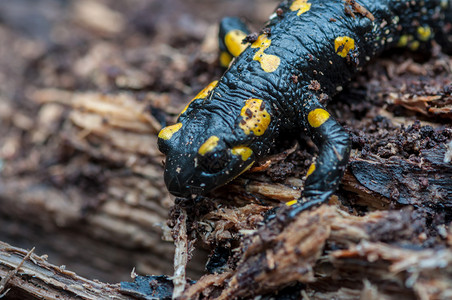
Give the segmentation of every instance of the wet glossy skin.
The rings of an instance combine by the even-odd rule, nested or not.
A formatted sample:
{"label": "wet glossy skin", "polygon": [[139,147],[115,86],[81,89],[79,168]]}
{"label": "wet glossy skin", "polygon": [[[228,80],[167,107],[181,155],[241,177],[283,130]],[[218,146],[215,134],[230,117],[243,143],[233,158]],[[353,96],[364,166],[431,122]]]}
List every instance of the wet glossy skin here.
{"label": "wet glossy skin", "polygon": [[[200,92],[182,112],[176,124],[162,130],[159,135],[158,148],[166,155],[165,180],[170,192],[177,196],[187,197],[193,194],[202,195],[230,181],[251,167],[255,160],[268,154],[277,136],[283,131],[300,132],[305,130],[319,148],[319,155],[308,171],[302,198],[290,204],[306,201],[314,203],[325,202],[336,189],[347,164],[350,148],[349,136],[325,108],[325,99],[339,91],[366,62],[384,50],[397,45],[413,48],[430,41],[435,35],[445,37],[439,30],[444,27],[445,14],[451,15],[451,1],[421,1],[387,1],[358,1],[367,11],[364,16],[357,12],[352,16],[344,10],[344,1],[317,0],[282,1],[263,33],[245,49],[235,42],[247,33],[243,26],[234,22],[223,25],[221,35],[223,48],[229,55],[241,53],[232,63],[221,79]],[[221,59],[223,64],[228,63],[228,56],[224,53]]]}

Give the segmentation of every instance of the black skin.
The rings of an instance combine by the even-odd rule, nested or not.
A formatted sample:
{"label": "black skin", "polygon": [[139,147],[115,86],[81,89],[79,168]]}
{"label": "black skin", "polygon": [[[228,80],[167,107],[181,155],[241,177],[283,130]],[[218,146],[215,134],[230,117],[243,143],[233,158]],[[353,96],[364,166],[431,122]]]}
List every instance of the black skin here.
{"label": "black skin", "polygon": [[[253,59],[259,48],[249,47],[235,59],[221,78],[218,84],[207,96],[193,101],[177,120],[183,126],[168,139],[158,138],[159,149],[166,155],[165,181],[170,192],[177,196],[203,195],[235,178],[249,167],[252,162],[266,156],[269,152],[277,136],[282,132],[292,132],[296,134],[305,130],[319,149],[314,172],[307,177],[303,194],[294,207],[294,213],[325,202],[337,188],[348,161],[350,149],[349,135],[332,116],[319,126],[310,126],[308,114],[316,109],[325,110],[325,99],[332,96],[357,73],[365,63],[385,50],[393,47],[406,36],[412,36],[407,46],[415,46],[414,41],[428,42],[436,35],[446,50],[451,48],[452,36],[445,23],[450,22],[452,14],[451,1],[406,1],[360,0],[359,4],[371,13],[366,15],[354,12],[352,7],[344,8],[344,0],[309,0],[311,8],[300,16],[290,8],[293,1],[283,1],[263,31],[272,44],[263,51],[264,55],[275,55],[281,60],[276,70],[265,72],[259,61]],[[240,127],[244,118],[240,116],[242,108],[248,99],[260,99],[264,102],[259,109],[271,115],[271,122],[262,135],[247,134]],[[335,37],[346,36],[354,39],[355,47],[343,57],[337,54],[344,47],[335,48]],[[218,137],[218,145],[204,155],[197,152],[210,136]],[[240,156],[230,151],[235,147],[248,147],[253,153],[244,160]],[[433,33],[421,39],[419,31],[420,26],[429,28]],[[222,40],[227,32],[231,22],[226,22],[220,31]],[[245,30],[241,21],[233,21],[239,24],[236,28]]]}

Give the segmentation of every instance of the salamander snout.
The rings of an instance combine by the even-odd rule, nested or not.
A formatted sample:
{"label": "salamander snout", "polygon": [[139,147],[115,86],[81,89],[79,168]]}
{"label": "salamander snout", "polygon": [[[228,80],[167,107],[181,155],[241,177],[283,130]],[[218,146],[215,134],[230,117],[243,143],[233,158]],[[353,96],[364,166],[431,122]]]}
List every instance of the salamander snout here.
{"label": "salamander snout", "polygon": [[170,193],[179,197],[188,197],[191,195],[203,195],[216,188],[225,184],[250,168],[256,159],[253,150],[247,146],[243,145],[231,146],[231,142],[226,142],[224,137],[213,135],[208,135],[206,131],[194,135],[192,131],[180,129],[178,123],[164,129],[160,132],[158,144],[160,149],[166,156],[164,176],[165,182]]}
{"label": "salamander snout", "polygon": [[227,183],[250,168],[255,161],[255,157],[252,151],[248,147],[242,146],[231,149],[223,149],[207,155],[182,153],[169,153],[166,160],[164,177],[167,187],[171,194],[181,197],[188,197],[191,195],[204,195],[216,188]]}

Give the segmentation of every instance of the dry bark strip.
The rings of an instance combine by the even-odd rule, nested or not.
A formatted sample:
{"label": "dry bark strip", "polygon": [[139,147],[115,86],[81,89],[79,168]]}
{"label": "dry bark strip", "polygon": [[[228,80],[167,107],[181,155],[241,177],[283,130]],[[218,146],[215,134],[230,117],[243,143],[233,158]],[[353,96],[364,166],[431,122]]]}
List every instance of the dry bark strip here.
{"label": "dry bark strip", "polygon": [[0,280],[0,298],[2,298],[6,296],[6,294],[11,290],[9,289],[5,290],[6,286],[7,286],[9,281],[15,276],[26,260],[28,260],[33,252],[34,252],[35,248],[32,248],[26,255],[20,263],[12,270],[5,276]]}
{"label": "dry bark strip", "polygon": [[0,242],[0,277],[5,278],[18,266],[18,271],[7,280],[5,288],[10,291],[4,294],[5,299],[22,299],[26,300],[31,299],[84,299],[88,300],[97,299],[131,299],[119,293],[119,285],[107,284],[83,278],[70,271],[65,270],[64,267],[58,267],[47,262],[45,257],[38,256],[34,254],[30,254],[25,250]]}
{"label": "dry bark strip", "polygon": [[187,234],[187,223],[186,225],[187,218],[186,211],[182,209],[180,211],[180,216],[178,217],[176,226],[173,229],[174,241],[176,248],[174,258],[174,274],[172,279],[174,287],[172,298],[177,299],[182,295],[186,285],[186,270],[188,261],[188,257],[192,255],[189,252],[189,246]]}

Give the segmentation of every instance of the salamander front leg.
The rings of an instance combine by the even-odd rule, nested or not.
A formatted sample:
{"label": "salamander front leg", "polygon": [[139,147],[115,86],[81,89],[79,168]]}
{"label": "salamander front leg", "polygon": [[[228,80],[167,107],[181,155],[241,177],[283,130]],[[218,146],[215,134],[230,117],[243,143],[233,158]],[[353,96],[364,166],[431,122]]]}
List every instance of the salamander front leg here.
{"label": "salamander front leg", "polygon": [[294,216],[302,211],[326,202],[332,194],[336,191],[346,167],[349,158],[350,148],[350,142],[349,135],[344,129],[325,109],[315,98],[309,100],[303,114],[304,123],[312,140],[317,146],[319,150],[319,154],[316,160],[312,163],[307,172],[304,190],[300,199],[295,203],[288,203],[288,205],[292,204],[293,208],[290,214]]}
{"label": "salamander front leg", "polygon": [[219,42],[220,54],[219,59],[221,66],[227,68],[234,57],[237,57],[248,45],[248,43],[244,43],[242,42],[247,36],[250,33],[247,27],[239,18],[235,17],[226,17],[221,20],[219,31]]}

